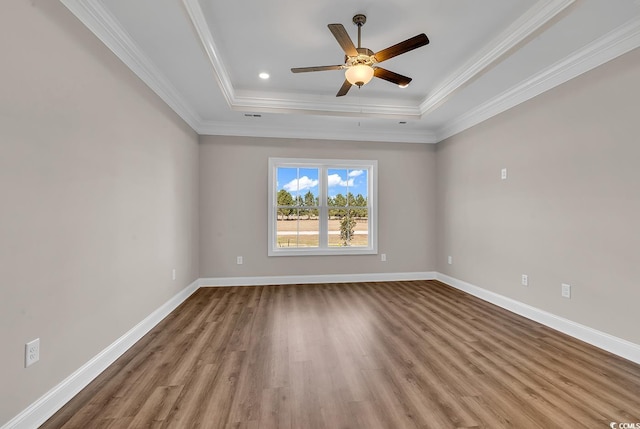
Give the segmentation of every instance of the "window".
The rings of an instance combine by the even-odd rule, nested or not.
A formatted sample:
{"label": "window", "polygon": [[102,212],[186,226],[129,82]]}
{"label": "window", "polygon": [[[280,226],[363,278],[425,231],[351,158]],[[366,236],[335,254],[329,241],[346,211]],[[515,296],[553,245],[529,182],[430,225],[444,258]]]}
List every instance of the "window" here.
{"label": "window", "polygon": [[268,256],[315,255],[358,254],[377,254],[377,188],[377,161],[269,158],[269,245]]}

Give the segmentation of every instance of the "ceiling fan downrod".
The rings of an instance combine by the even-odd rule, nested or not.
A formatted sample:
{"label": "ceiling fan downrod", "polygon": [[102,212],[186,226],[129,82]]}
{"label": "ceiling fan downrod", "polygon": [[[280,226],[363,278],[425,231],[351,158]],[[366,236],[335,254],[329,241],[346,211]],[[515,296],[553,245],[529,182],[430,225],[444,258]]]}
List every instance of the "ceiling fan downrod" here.
{"label": "ceiling fan downrod", "polygon": [[362,14],[357,14],[352,19],[354,24],[357,25],[358,29],[358,49],[362,48],[361,47],[361,28],[366,22],[366,16]]}

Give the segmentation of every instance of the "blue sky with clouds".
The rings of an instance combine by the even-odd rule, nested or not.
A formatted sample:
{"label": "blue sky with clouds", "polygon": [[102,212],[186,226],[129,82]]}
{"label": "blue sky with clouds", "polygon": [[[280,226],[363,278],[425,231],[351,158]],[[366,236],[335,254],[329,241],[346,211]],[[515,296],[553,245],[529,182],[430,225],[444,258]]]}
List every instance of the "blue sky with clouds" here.
{"label": "blue sky with clouds", "polygon": [[[318,186],[320,181],[318,169],[310,168],[289,168],[279,167],[277,170],[277,190],[285,189],[294,196],[299,195],[303,196],[310,190],[317,198],[319,190]],[[354,195],[361,194],[367,198],[367,187],[368,171],[359,169],[349,169],[337,168],[328,170],[328,193],[331,198],[340,193],[346,195],[349,191]]]}

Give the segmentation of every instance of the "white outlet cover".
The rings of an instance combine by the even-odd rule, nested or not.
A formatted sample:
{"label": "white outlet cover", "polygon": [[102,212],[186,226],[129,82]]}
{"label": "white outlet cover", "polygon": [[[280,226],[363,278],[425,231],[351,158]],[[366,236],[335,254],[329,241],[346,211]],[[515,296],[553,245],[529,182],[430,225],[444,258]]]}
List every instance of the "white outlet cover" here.
{"label": "white outlet cover", "polygon": [[381,255],[381,260],[382,262],[386,262],[386,255],[387,254],[383,253]]}
{"label": "white outlet cover", "polygon": [[25,368],[30,366],[37,362],[39,359],[40,339],[38,338],[25,344]]}
{"label": "white outlet cover", "polygon": [[243,264],[243,257],[241,256],[237,256],[237,264],[239,265]]}
{"label": "white outlet cover", "polygon": [[504,167],[501,171],[501,178],[502,180],[506,180],[507,178],[507,169],[505,168]]}
{"label": "white outlet cover", "polygon": [[453,262],[453,260],[452,256],[448,256],[448,263],[450,266]]}
{"label": "white outlet cover", "polygon": [[523,286],[528,286],[528,275],[524,274],[523,273],[521,282]]}
{"label": "white outlet cover", "polygon": [[571,299],[571,285],[567,284],[562,284],[562,297]]}

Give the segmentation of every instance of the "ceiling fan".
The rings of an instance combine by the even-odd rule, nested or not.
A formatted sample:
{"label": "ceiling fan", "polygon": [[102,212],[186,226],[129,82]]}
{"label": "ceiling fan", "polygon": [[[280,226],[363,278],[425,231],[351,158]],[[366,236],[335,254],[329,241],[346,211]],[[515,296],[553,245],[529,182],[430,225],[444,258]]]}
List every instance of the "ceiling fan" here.
{"label": "ceiling fan", "polygon": [[428,44],[430,39],[423,33],[375,53],[369,49],[361,47],[361,28],[366,22],[366,15],[358,14],[353,17],[353,22],[358,28],[358,47],[356,48],[342,24],[329,24],[328,27],[345,53],[345,64],[337,65],[295,68],[290,69],[294,73],[309,72],[346,69],[345,80],[336,97],[345,96],[353,84],[360,87],[370,81],[374,76],[406,88],[412,79],[377,66],[377,64],[399,55]]}

